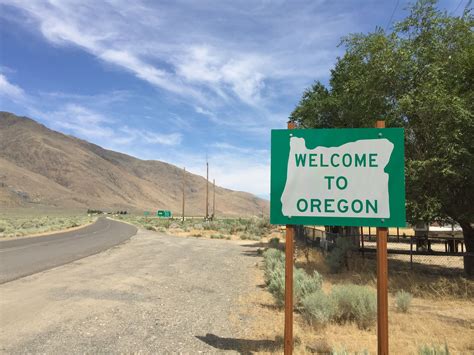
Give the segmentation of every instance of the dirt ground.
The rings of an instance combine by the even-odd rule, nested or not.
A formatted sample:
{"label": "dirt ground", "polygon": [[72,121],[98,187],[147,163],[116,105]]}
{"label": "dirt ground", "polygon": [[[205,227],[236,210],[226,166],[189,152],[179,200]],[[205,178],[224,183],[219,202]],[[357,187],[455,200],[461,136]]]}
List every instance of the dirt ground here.
{"label": "dirt ground", "polygon": [[237,308],[238,296],[249,292],[256,287],[252,277],[257,261],[255,247],[244,243],[221,240],[205,240],[197,238],[179,238],[158,233],[140,230],[138,234],[125,243],[101,253],[63,266],[0,285],[0,353],[159,353],[182,352],[187,353],[233,351],[239,350],[241,329],[246,329],[253,317],[239,313]]}

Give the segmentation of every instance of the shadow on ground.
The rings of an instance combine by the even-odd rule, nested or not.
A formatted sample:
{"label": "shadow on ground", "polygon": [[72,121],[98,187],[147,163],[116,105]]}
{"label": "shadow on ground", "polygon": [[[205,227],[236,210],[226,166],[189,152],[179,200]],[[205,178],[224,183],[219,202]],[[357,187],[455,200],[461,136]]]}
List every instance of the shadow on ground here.
{"label": "shadow on ground", "polygon": [[240,246],[247,249],[242,252],[242,255],[254,257],[262,257],[264,252],[269,246],[267,242],[254,242],[256,243],[242,244]]}
{"label": "shadow on ground", "polygon": [[252,352],[256,352],[263,351],[268,352],[275,351],[282,348],[283,340],[278,338],[274,340],[253,340],[249,339],[229,338],[220,337],[216,335],[207,333],[206,336],[196,336],[196,338],[213,347],[220,350],[231,350],[236,351],[242,354],[252,354]]}

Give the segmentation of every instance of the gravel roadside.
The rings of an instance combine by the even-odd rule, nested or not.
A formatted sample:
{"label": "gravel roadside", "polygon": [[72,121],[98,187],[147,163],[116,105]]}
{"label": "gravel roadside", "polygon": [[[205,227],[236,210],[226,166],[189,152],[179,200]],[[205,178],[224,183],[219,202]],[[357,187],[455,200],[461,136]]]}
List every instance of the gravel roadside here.
{"label": "gravel roadside", "polygon": [[249,318],[238,314],[238,296],[256,289],[254,274],[257,261],[256,246],[228,241],[177,237],[141,230],[136,235],[123,244],[96,255],[53,269],[0,285],[0,351],[7,353],[105,353],[113,352],[156,353],[181,352],[185,353],[239,351],[232,344],[238,344],[239,336]]}

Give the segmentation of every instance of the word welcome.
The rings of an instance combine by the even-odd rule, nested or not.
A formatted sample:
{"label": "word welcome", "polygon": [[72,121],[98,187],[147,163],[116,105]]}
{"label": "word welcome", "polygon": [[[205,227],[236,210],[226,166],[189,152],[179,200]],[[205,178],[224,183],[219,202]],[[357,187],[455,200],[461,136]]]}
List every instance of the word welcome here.
{"label": "word welcome", "polygon": [[329,155],[313,153],[307,154],[295,154],[295,161],[296,167],[341,167],[341,166],[349,168],[350,167],[378,167],[377,158],[378,153],[364,153],[360,154],[356,153],[355,154],[347,153],[343,154],[335,153]]}

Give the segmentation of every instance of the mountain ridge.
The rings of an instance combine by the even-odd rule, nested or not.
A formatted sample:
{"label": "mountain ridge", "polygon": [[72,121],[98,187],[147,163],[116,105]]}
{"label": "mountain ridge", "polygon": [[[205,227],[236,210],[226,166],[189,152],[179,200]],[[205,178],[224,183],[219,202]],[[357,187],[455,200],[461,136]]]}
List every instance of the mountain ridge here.
{"label": "mountain ridge", "polygon": [[[0,111],[0,207],[24,207],[45,206],[63,208],[89,208],[109,210],[121,209],[138,210],[170,209],[176,214],[181,215],[182,176],[183,170],[171,164],[155,160],[142,160],[126,154],[106,149],[82,139],[52,130],[28,117],[20,117],[8,112]],[[269,202],[248,193],[216,186],[216,214],[227,216],[244,216],[268,214]],[[186,171],[186,215],[205,215],[205,197],[206,179]],[[208,210],[212,211],[212,202]]]}

